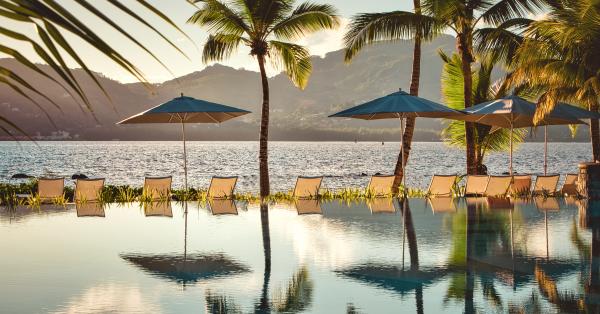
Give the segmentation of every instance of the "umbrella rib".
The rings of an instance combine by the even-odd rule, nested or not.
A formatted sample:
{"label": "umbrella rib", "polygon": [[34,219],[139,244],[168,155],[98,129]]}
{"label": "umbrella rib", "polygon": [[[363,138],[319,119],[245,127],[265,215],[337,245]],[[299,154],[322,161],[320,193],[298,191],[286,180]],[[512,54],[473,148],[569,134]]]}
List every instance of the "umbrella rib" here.
{"label": "umbrella rib", "polygon": [[213,117],[207,112],[202,112],[213,121],[215,122],[213,123],[218,123],[220,122]]}

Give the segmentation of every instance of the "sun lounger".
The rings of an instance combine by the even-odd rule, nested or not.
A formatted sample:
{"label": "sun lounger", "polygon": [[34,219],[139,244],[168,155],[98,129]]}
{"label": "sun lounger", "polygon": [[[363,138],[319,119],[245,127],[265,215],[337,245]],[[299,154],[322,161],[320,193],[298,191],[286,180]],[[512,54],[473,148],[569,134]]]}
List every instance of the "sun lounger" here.
{"label": "sun lounger", "polygon": [[306,199],[315,198],[318,196],[320,187],[323,179],[323,177],[305,177],[299,176],[294,189],[293,196],[300,199]]}
{"label": "sun lounger", "polygon": [[172,179],[171,175],[166,177],[146,177],[144,184],[144,193],[149,199],[154,200],[170,200]]}
{"label": "sun lounger", "polygon": [[534,195],[555,195],[559,179],[559,175],[538,175],[532,193]]}
{"label": "sun lounger", "polygon": [[453,189],[455,185],[457,176],[455,175],[434,175],[430,183],[428,191],[428,195],[433,196],[446,196],[448,197],[453,195]]}
{"label": "sun lounger", "polygon": [[563,195],[574,196],[578,195],[577,187],[578,175],[576,174],[567,174],[565,180],[565,181],[561,190],[561,194]]}
{"label": "sun lounger", "polygon": [[173,217],[171,202],[167,200],[168,201],[164,201],[148,202],[144,203],[144,212],[145,216],[150,217],[154,216],[157,217]]}
{"label": "sun lounger", "polygon": [[434,198],[429,198],[428,201],[433,213],[453,212],[457,211],[456,210],[455,200],[451,197],[436,197]]}
{"label": "sun lounger", "polygon": [[238,178],[237,176],[229,177],[218,177],[214,176],[211,180],[207,195],[210,198],[232,198],[236,183]]}
{"label": "sun lounger", "polygon": [[299,215],[322,214],[322,210],[321,205],[319,200],[315,199],[298,199],[296,200],[295,201],[295,206]]}
{"label": "sun lounger", "polygon": [[464,196],[480,196],[484,195],[489,180],[489,176],[485,175],[467,175]]}
{"label": "sun lounger", "polygon": [[76,209],[77,217],[105,217],[104,205],[98,202],[78,202],[80,203],[76,203]]}
{"label": "sun lounger", "polygon": [[490,176],[487,186],[485,190],[484,195],[488,197],[492,197],[505,196],[507,193],[510,186],[512,180],[512,176]]}
{"label": "sun lounger", "polygon": [[214,198],[209,198],[208,202],[212,215],[238,215],[237,207],[233,199],[229,199],[221,198],[222,199]]}
{"label": "sun lounger", "polygon": [[372,176],[367,189],[373,196],[378,197],[384,197],[392,195],[392,189],[395,176],[391,175],[392,176],[373,175],[375,176]]}
{"label": "sun lounger", "polygon": [[367,204],[372,214],[389,213],[395,213],[396,209],[393,198],[386,198],[378,197],[380,198],[375,198],[368,200]]}
{"label": "sun lounger", "polygon": [[63,197],[64,193],[64,178],[38,178],[38,195],[42,203],[52,202],[54,199]]}
{"label": "sun lounger", "polygon": [[77,179],[75,187],[74,199],[76,203],[87,202],[96,202],[99,200],[104,183],[105,179],[102,178],[98,179]]}
{"label": "sun lounger", "polygon": [[531,191],[532,177],[531,175],[514,175],[510,190],[511,195],[521,196],[525,195],[529,195]]}

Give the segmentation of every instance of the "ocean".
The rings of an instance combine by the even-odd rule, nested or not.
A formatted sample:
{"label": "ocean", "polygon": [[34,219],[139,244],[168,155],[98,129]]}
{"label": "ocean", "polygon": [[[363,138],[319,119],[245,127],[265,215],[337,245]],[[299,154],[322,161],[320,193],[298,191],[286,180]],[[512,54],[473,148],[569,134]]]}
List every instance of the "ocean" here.
{"label": "ocean", "polygon": [[[144,176],[157,176],[172,175],[174,187],[183,187],[182,142],[102,142],[82,141],[78,142],[28,142],[0,142],[0,182],[21,182],[10,177],[14,174],[21,173],[35,176],[56,175],[68,177],[76,173],[82,173],[90,177],[106,177],[106,184],[142,186]],[[297,176],[325,176],[323,188],[365,187],[370,176],[377,173],[392,174],[399,151],[399,143],[391,142],[334,142],[270,142],[270,175],[272,191],[286,191],[292,189]],[[207,189],[211,176],[239,176],[237,192],[258,192],[258,142],[188,142],[188,170],[190,187]],[[433,174],[465,174],[465,154],[463,150],[447,147],[444,143],[418,142],[414,144],[407,170],[407,184],[411,187],[426,188]],[[591,146],[587,143],[549,143],[548,172],[561,174],[577,172],[577,164],[591,159]],[[516,172],[538,174],[543,172],[543,143],[524,143],[514,152],[514,168]],[[500,174],[508,170],[508,153],[494,153],[486,157],[486,164],[491,174]],[[70,179],[66,184],[74,184]]]}

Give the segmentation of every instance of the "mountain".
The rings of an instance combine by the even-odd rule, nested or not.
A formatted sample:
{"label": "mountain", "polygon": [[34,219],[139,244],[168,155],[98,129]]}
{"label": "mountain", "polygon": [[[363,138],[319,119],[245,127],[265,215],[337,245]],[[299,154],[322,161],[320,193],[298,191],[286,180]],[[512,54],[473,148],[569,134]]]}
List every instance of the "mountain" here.
{"label": "mountain", "polygon": [[[261,88],[258,73],[216,64],[194,73],[147,88],[140,83],[122,84],[97,73],[97,77],[110,97],[110,101],[81,69],[72,70],[92,103],[93,114],[60,86],[21,66],[14,59],[0,59],[0,65],[13,70],[26,79],[60,105],[62,111],[40,97],[32,95],[48,112],[54,122],[56,128],[34,104],[5,85],[0,84],[0,114],[10,118],[30,134],[42,139],[118,140],[169,140],[180,139],[179,128],[168,125],[139,125],[117,126],[116,122],[184,93],[186,95],[250,110],[254,113],[219,125],[190,125],[188,138],[192,140],[256,140],[258,136],[258,123],[260,118]],[[271,122],[270,139],[275,140],[346,140],[399,141],[399,121],[363,121],[327,118],[331,114],[349,106],[388,94],[402,88],[407,90],[410,83],[413,44],[410,40],[368,46],[349,64],[343,63],[343,51],[334,51],[323,57],[313,56],[313,73],[306,89],[301,91],[293,86],[285,74],[279,74],[269,79],[271,90]],[[420,96],[436,101],[440,100],[440,78],[442,62],[438,55],[438,49],[449,53],[454,50],[455,40],[450,36],[444,36],[423,45]],[[443,124],[437,119],[418,119],[415,137],[417,141],[437,141]],[[552,127],[550,137],[555,140],[571,140],[567,127]],[[578,139],[585,140],[588,132],[579,132]],[[48,73],[52,73],[46,65],[40,65]]]}

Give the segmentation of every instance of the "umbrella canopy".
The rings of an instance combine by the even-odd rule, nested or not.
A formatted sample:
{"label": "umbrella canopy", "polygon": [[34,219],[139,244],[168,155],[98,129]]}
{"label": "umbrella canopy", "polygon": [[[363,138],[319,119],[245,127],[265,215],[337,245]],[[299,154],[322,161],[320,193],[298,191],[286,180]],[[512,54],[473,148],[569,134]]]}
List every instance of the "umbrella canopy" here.
{"label": "umbrella canopy", "polygon": [[[444,118],[448,117],[457,118],[467,115],[463,113],[432,101],[411,95],[401,90],[385,96],[331,115],[328,117],[345,117],[366,120],[393,119],[400,119],[401,125],[401,156],[404,155],[404,144],[403,140],[404,128],[404,118],[411,118],[421,117],[434,118]],[[401,158],[402,168],[405,173],[404,161],[404,157]],[[406,175],[402,175],[403,182],[405,182]]]}
{"label": "umbrella canopy", "polygon": [[[512,156],[513,149],[512,132],[513,128],[534,127],[534,118],[537,107],[535,103],[526,100],[516,95],[512,95],[479,104],[465,109],[464,112],[468,114],[466,117],[460,117],[466,121],[475,122],[488,125],[495,127],[511,128],[510,141],[509,174],[513,175]],[[554,110],[549,113],[543,120],[537,123],[537,125],[561,125],[586,124],[579,119],[591,117],[583,114],[584,110],[565,104],[557,104]],[[545,128],[545,142],[544,173],[547,173],[547,131]]]}
{"label": "umbrella canopy", "polygon": [[365,103],[342,111],[328,117],[346,117],[366,120],[393,119],[414,117],[443,118],[451,116],[465,116],[461,112],[429,100],[411,95],[403,91],[399,91],[388,95]]}
{"label": "umbrella canopy", "polygon": [[220,123],[228,120],[237,117],[250,113],[249,111],[185,96],[182,95],[169,101],[159,105],[121,121],[117,124],[157,123]]}
{"label": "umbrella canopy", "polygon": [[[469,115],[463,119],[466,121],[475,122],[488,125],[505,128],[521,128],[534,126],[533,120],[537,107],[535,103],[526,100],[516,95],[509,96],[486,102],[462,110]],[[583,124],[575,114],[578,111],[571,109],[575,107],[564,104],[559,104],[543,121],[539,121],[538,125],[556,125]]]}
{"label": "umbrella canopy", "polygon": [[219,123],[250,113],[249,111],[193,98],[182,95],[162,104],[118,122],[117,124],[165,123],[181,123],[183,147],[184,171],[184,187],[186,191],[188,186],[187,181],[187,158],[185,132],[185,123]]}

